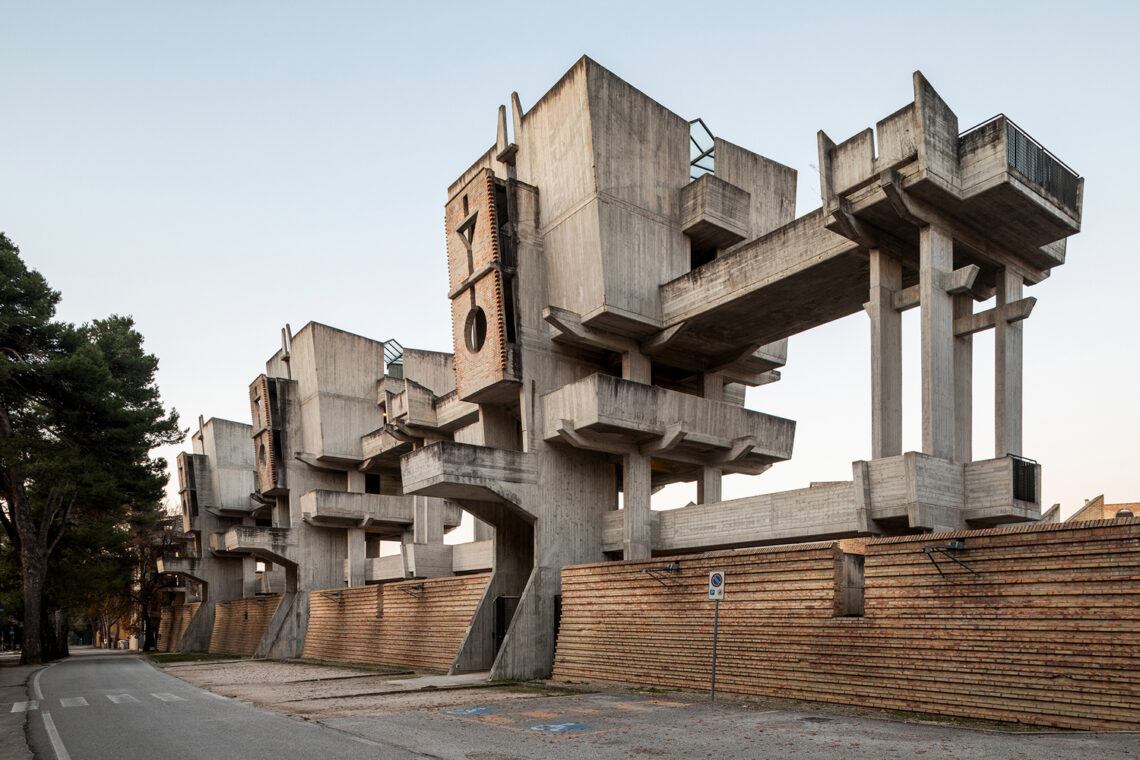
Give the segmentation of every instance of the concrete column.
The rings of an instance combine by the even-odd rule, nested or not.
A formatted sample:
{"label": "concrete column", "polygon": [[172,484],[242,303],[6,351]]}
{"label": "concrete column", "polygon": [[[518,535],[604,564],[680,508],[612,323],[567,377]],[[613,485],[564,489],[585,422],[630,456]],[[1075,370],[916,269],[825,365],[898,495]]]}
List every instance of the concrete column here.
{"label": "concrete column", "polygon": [[646,384],[652,384],[652,370],[651,359],[640,352],[631,350],[622,353],[622,375],[623,379]]}
{"label": "concrete column", "polygon": [[[953,357],[954,367],[955,410],[954,429],[954,461],[958,463],[968,463],[972,461],[972,335],[954,337]],[[953,314],[955,319],[970,316],[973,312],[973,297],[968,294],[953,295]]]}
{"label": "concrete column", "polygon": [[420,496],[414,496],[414,508],[413,543],[420,544],[443,544],[443,499]]}
{"label": "concrete column", "polygon": [[358,470],[352,469],[347,471],[346,483],[347,487],[346,490],[351,493],[365,493],[366,474]]}
{"label": "concrete column", "polygon": [[[697,482],[697,503],[702,504],[718,502],[722,500],[722,481],[723,471],[720,467],[700,466]],[[724,396],[724,377],[718,373],[703,373],[703,394],[704,398],[716,401],[722,401]]]}
{"label": "concrete column", "polygon": [[[1022,385],[1023,363],[1023,321],[1009,323],[999,318],[995,328],[995,457],[1002,457],[1007,454],[1022,455]],[[1021,299],[1023,284],[1021,276],[1007,270],[999,273],[997,280],[997,306],[1001,307]]]}
{"label": "concrete column", "polygon": [[494,529],[491,525],[476,518],[475,517],[473,536],[473,540],[477,541],[493,539],[494,535]]}
{"label": "concrete column", "polygon": [[366,550],[365,531],[358,529],[346,529],[346,554],[345,581],[348,586],[357,586],[364,585],[364,577]]}
{"label": "concrete column", "polygon": [[902,315],[893,307],[892,296],[903,287],[901,262],[876,249],[870,251],[870,296],[867,308],[871,322],[872,459],[896,456],[902,454]]}
{"label": "concrete column", "polygon": [[926,226],[920,229],[921,369],[922,391],[922,429],[923,453],[948,460],[954,457],[954,421],[953,298],[946,291],[946,281],[953,265],[953,240],[945,231],[933,226]]}
{"label": "concrete column", "polygon": [[650,518],[651,478],[650,457],[640,454],[626,454],[623,458],[623,487],[624,491],[623,508],[623,559],[645,559],[651,556]]}
{"label": "concrete column", "polygon": [[699,472],[697,483],[697,503],[701,504],[714,503],[722,500],[722,480],[723,472],[721,468],[702,466]]}

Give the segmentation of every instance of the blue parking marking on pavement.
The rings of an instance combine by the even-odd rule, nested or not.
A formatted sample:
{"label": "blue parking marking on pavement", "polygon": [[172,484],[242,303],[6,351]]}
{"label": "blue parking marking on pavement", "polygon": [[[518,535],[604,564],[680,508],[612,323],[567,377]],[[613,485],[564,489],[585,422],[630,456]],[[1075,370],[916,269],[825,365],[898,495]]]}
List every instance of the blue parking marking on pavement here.
{"label": "blue parking marking on pavement", "polygon": [[441,711],[445,714],[456,716],[479,715],[496,712],[494,709],[485,707],[474,707],[472,708],[445,710]]}
{"label": "blue parking marking on pavement", "polygon": [[527,728],[533,731],[551,734],[558,734],[565,733],[570,731],[588,729],[593,727],[591,725],[569,722],[559,723],[528,726]]}

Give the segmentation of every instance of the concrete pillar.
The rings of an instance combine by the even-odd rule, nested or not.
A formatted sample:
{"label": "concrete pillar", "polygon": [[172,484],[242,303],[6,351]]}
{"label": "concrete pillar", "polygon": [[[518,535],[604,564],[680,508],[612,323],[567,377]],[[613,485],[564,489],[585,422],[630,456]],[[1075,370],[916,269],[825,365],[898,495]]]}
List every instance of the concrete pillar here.
{"label": "concrete pillar", "polygon": [[651,557],[650,515],[651,483],[650,457],[635,453],[623,455],[623,489],[624,493],[623,506],[623,559],[643,559]]}
{"label": "concrete pillar", "polygon": [[[722,500],[722,481],[723,471],[720,467],[700,466],[697,481],[697,503],[702,504],[718,502]],[[716,401],[722,401],[724,396],[724,377],[718,373],[703,373],[703,394],[704,398]]]}
{"label": "concrete pillar", "polygon": [[493,539],[494,535],[494,528],[489,524],[474,517],[474,523],[473,540],[478,541]]}
{"label": "concrete pillar", "polygon": [[351,493],[364,493],[366,489],[365,483],[366,481],[366,474],[358,470],[352,469],[347,471],[346,484],[346,490]]}
{"label": "concrete pillar", "polygon": [[622,358],[622,375],[623,379],[646,384],[652,384],[652,370],[651,359],[640,352],[631,350],[623,353]]}
{"label": "concrete pillar", "polygon": [[722,500],[722,481],[723,471],[719,467],[701,466],[697,482],[697,503],[701,504],[714,503]]}
{"label": "concrete pillar", "polygon": [[364,578],[366,551],[365,531],[358,529],[346,529],[346,546],[345,581],[347,586],[359,586],[364,585]]}
{"label": "concrete pillar", "polygon": [[414,496],[414,506],[413,543],[420,544],[441,544],[443,540],[443,499],[420,496]]}
{"label": "concrete pillar", "polygon": [[902,288],[902,270],[900,262],[877,249],[870,251],[870,296],[867,308],[871,323],[872,459],[902,455],[902,314],[893,307],[893,294]]}
{"label": "concrete pillar", "polygon": [[925,226],[920,231],[921,366],[922,393],[922,431],[923,453],[951,461],[954,454],[954,426],[953,299],[946,291],[946,282],[953,265],[953,240],[945,231],[933,226]]}
{"label": "concrete pillar", "polygon": [[[954,407],[955,411],[954,426],[954,461],[958,463],[968,463],[972,461],[972,335],[955,336],[953,350],[954,376]],[[968,294],[953,295],[953,314],[955,319],[970,316],[973,312],[973,297]]]}
{"label": "concrete pillar", "polygon": [[[1002,457],[1007,454],[1022,455],[1022,384],[1023,362],[1023,321],[1008,323],[999,317],[995,330],[995,457]],[[1023,280],[1020,275],[1007,270],[999,273],[996,284],[998,308],[1022,299]]]}

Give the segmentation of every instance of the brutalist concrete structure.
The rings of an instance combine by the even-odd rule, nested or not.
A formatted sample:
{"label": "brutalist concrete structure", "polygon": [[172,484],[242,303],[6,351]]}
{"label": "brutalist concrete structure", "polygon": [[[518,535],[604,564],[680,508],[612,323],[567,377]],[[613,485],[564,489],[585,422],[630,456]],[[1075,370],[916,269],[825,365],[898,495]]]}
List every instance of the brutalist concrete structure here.
{"label": "brutalist concrete structure", "polygon": [[[454,341],[455,395],[435,398],[436,425],[424,417],[400,462],[403,492],[453,501],[494,528],[494,573],[454,669],[491,669],[494,678],[530,678],[551,672],[562,566],[707,549],[849,537],[957,530],[1039,518],[1040,468],[1021,451],[1021,334],[1034,302],[1022,292],[1065,261],[1065,238],[1079,231],[1083,180],[1003,115],[963,132],[954,113],[919,72],[914,75],[913,102],[840,144],[819,133],[821,208],[795,218],[796,171],[718,137],[693,160],[696,127],[585,57],[528,111],[512,95],[511,120],[500,107],[497,141],[450,185],[445,209]],[[721,476],[733,472],[758,474],[792,455],[795,422],[744,408],[744,388],[778,380],[790,336],[864,309],[870,318],[872,369],[872,460],[854,463],[852,481],[722,502]],[[971,441],[971,335],[988,328],[996,330],[996,452],[976,460]],[[921,309],[922,452],[901,451],[901,311]],[[696,481],[700,504],[660,514],[649,510],[654,488],[676,481]],[[507,598],[518,606],[497,648],[491,635]],[[263,496],[277,486],[259,470]],[[338,458],[309,447],[316,463]],[[975,312],[974,303],[992,298],[994,307]]]}
{"label": "brutalist concrete structure", "polygon": [[[403,349],[393,341],[381,342],[311,322],[294,335],[285,328],[281,346],[249,388],[252,425],[214,419],[202,423],[192,440],[194,452],[179,455],[178,467],[186,542],[178,555],[162,559],[161,571],[187,577],[194,592],[186,602],[201,602],[178,647],[198,651],[209,647],[216,603],[270,594],[281,601],[253,653],[263,656],[298,657],[304,645],[309,592],[395,580],[437,577],[488,570],[491,562],[490,540],[455,546],[445,545],[442,537],[460,523],[461,509],[438,498],[403,495],[398,460],[425,412],[438,424],[431,400],[455,388],[450,355]],[[399,554],[380,557],[381,540],[400,542]]]}
{"label": "brutalist concrete structure", "polygon": [[268,589],[274,576],[272,569],[258,573],[256,560],[251,557],[219,555],[210,549],[209,541],[212,534],[245,524],[254,524],[260,516],[259,505],[250,501],[254,475],[249,425],[217,418],[200,419],[198,430],[191,437],[192,453],[181,453],[177,459],[181,513],[180,545],[174,555],[158,558],[158,571],[185,578],[184,598],[171,598],[171,604],[200,603],[183,636],[170,646],[190,650],[205,650],[209,644],[215,602],[253,596]]}

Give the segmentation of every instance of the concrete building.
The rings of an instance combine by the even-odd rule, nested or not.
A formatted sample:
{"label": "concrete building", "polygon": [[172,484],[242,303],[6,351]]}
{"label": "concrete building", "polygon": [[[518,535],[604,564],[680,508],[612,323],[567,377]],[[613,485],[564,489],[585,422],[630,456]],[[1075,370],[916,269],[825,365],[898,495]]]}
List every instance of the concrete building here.
{"label": "concrete building", "polygon": [[[260,655],[298,656],[304,643],[311,595],[321,594],[321,652],[340,623],[354,615],[375,620],[385,592],[337,595],[336,588],[492,570],[491,576],[462,586],[473,611],[457,651],[438,646],[431,662],[451,662],[451,671],[490,670],[493,678],[531,678],[552,672],[564,566],[730,548],[971,529],[1039,519],[1041,468],[1022,452],[1022,331],[1035,301],[1022,292],[1064,262],[1066,238],[1079,231],[1083,180],[1003,115],[966,131],[920,72],[913,76],[913,100],[868,129],[838,144],[819,132],[821,208],[796,217],[796,171],[708,132],[703,123],[677,115],[585,57],[528,111],[516,94],[499,110],[496,141],[448,187],[445,217],[454,354],[407,350],[314,323],[290,334],[250,388],[252,461],[224,454],[218,431],[200,432],[202,455],[237,464],[249,493],[234,485],[233,511],[211,479],[212,521],[200,520],[199,566],[183,569],[207,587],[250,594],[250,559],[283,569],[282,597],[255,650]],[[853,462],[851,480],[725,502],[720,486],[726,473],[760,474],[792,456],[795,422],[744,407],[745,389],[778,381],[792,335],[860,311],[869,316],[872,379],[871,460]],[[915,307],[921,311],[922,451],[902,451],[901,313]],[[972,334],[995,329],[995,451],[978,458],[972,444]],[[696,482],[699,503],[665,513],[650,510],[654,490],[675,482]],[[443,533],[459,523],[461,507],[478,519],[474,544],[444,546]],[[416,605],[421,622],[456,614],[428,599],[421,583]],[[231,563],[228,576],[210,575],[204,552]],[[400,554],[380,557],[380,539],[400,541]],[[402,624],[389,620],[375,630],[399,639]],[[351,650],[367,652],[367,634]]]}
{"label": "concrete building", "polygon": [[[967,131],[920,73],[914,75],[914,101],[840,144],[819,133],[821,208],[795,218],[796,171],[716,136],[694,161],[695,126],[585,57],[528,111],[512,94],[510,119],[500,106],[497,139],[448,189],[446,217],[456,388],[443,421],[420,420],[422,434],[400,460],[404,493],[451,500],[495,528],[494,572],[455,669],[491,669],[494,678],[530,678],[551,672],[563,565],[700,550],[845,537],[953,530],[1038,519],[1041,468],[1021,455],[1021,335],[1035,300],[1022,292],[1065,261],[1065,238],[1079,230],[1083,180],[1003,115]],[[852,481],[722,502],[721,479],[726,472],[758,474],[792,455],[795,422],[744,408],[744,389],[777,380],[791,335],[862,310],[869,314],[872,364],[872,460],[853,463]],[[972,447],[971,335],[986,328],[996,330],[996,451],[978,460]],[[922,451],[901,451],[901,311],[921,309]],[[699,504],[659,514],[649,510],[654,489],[679,480],[698,483]],[[490,634],[499,597],[518,601],[501,646],[493,647]],[[993,298],[994,307],[975,312],[974,303]]]}
{"label": "concrete building", "polygon": [[[461,509],[438,498],[403,495],[397,459],[418,425],[425,400],[435,422],[431,399],[455,389],[450,355],[401,349],[394,341],[380,342],[311,322],[294,335],[285,328],[282,345],[250,387],[252,425],[215,419],[203,422],[192,440],[194,453],[178,457],[186,549],[162,560],[160,570],[189,578],[187,603],[197,604],[178,646],[184,649],[209,649],[215,626],[215,604],[269,594],[281,596],[253,653],[284,657],[299,656],[304,645],[309,591],[486,570],[490,565],[490,540],[454,547],[443,544],[443,535],[460,524]],[[381,540],[400,542],[398,554],[381,557]]]}
{"label": "concrete building", "polygon": [[220,555],[210,549],[210,536],[233,527],[267,521],[266,511],[250,499],[254,474],[249,425],[217,418],[206,420],[200,417],[198,429],[191,437],[192,452],[180,454],[177,459],[182,532],[178,537],[181,542],[174,555],[158,558],[158,571],[182,577],[186,583],[173,587],[170,605],[178,607],[188,604],[198,604],[194,623],[184,629],[185,640],[170,643],[170,648],[177,646],[192,650],[209,648],[215,602],[253,596],[269,590],[274,573],[270,570],[259,577],[255,560],[251,557]]}

